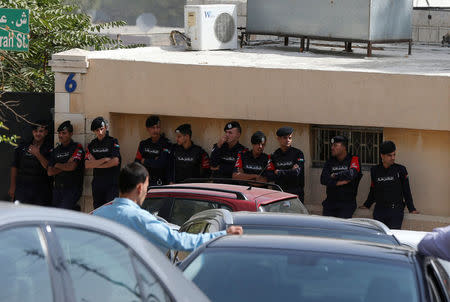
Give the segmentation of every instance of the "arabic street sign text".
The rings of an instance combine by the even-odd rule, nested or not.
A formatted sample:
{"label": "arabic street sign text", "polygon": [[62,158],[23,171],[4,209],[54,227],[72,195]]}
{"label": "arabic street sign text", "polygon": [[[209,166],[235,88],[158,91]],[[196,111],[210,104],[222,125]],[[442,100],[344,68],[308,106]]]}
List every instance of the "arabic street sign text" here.
{"label": "arabic street sign text", "polygon": [[29,45],[29,11],[21,9],[12,9],[0,8],[0,49],[6,50],[23,51],[28,51]]}

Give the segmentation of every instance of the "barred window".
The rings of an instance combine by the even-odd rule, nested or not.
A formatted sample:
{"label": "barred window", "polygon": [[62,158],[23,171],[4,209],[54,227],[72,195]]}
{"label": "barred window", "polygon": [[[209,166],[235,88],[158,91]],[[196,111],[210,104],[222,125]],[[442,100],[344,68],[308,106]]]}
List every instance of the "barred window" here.
{"label": "barred window", "polygon": [[322,167],[326,161],[331,157],[331,138],[337,135],[342,135],[348,138],[349,142],[349,153],[359,156],[362,165],[367,167],[373,165],[379,164],[380,160],[379,151],[379,147],[383,140],[383,133],[381,128],[371,128],[328,126],[312,126],[311,131],[312,131],[313,147],[312,161],[314,167]]}

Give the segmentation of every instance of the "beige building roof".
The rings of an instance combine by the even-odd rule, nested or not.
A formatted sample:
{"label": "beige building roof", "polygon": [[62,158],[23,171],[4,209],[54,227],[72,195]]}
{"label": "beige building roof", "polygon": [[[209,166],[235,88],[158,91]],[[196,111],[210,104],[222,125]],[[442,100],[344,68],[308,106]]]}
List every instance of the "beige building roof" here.
{"label": "beige building roof", "polygon": [[288,69],[320,70],[327,71],[348,71],[378,73],[423,75],[443,76],[450,77],[450,48],[446,47],[422,45],[414,45],[410,56],[407,55],[407,43],[401,44],[376,44],[373,53],[373,57],[366,57],[366,49],[354,44],[352,55],[343,51],[343,43],[334,42],[313,44],[313,40],[309,52],[300,53],[297,46],[249,46],[235,50],[201,51],[187,51],[182,47],[150,47],[130,49],[121,49],[105,51],[87,52],[87,59],[100,59],[178,64],[265,68]]}

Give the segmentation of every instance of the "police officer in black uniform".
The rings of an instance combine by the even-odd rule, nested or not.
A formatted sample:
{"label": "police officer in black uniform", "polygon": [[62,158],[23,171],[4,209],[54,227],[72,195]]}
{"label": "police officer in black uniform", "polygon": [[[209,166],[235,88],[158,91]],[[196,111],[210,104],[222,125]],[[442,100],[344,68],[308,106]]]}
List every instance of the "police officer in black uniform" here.
{"label": "police officer in black uniform", "polygon": [[371,188],[367,200],[361,208],[370,208],[373,203],[376,203],[373,214],[373,218],[382,222],[392,229],[401,229],[404,213],[405,202],[410,213],[417,214],[419,213],[414,206],[409,183],[408,172],[404,166],[395,163],[396,147],[392,141],[386,141],[381,144],[380,149],[382,163],[371,168]]}
{"label": "police officer in black uniform", "polygon": [[83,187],[84,153],[82,145],[72,140],[73,131],[73,127],[70,121],[65,121],[57,129],[59,141],[60,143],[51,153],[50,159],[48,163],[48,176],[54,176],[53,201],[53,206],[60,208],[71,209],[77,209],[77,202],[81,196]]}
{"label": "police officer in black uniform", "polygon": [[178,183],[188,178],[195,178],[208,177],[210,167],[208,154],[199,146],[194,144],[191,139],[192,135],[192,132],[190,124],[181,124],[175,131],[177,144],[173,149],[171,156],[171,172],[170,183]]}
{"label": "police officer in black uniform", "polygon": [[343,136],[336,136],[331,139],[331,158],[326,162],[321,175],[321,184],[326,186],[326,192],[327,196],[323,203],[323,216],[331,216],[343,218],[351,218],[356,208],[356,196],[360,180],[362,177],[360,160],[358,156],[354,156],[348,153],[348,139]]}
{"label": "police officer in black uniform", "polygon": [[149,184],[150,186],[155,185],[164,185],[169,183],[169,161],[172,145],[168,139],[161,132],[161,124],[159,116],[152,115],[147,118],[146,123],[146,127],[150,137],[147,139],[140,142],[136,155],[135,161],[144,165],[147,169],[150,175]]}
{"label": "police officer in black uniform", "polygon": [[264,151],[267,139],[263,132],[258,131],[253,134],[251,138],[252,150],[250,151],[244,150],[238,153],[238,158],[236,162],[234,172],[232,176],[233,179],[250,180],[261,182],[266,182],[273,177],[274,166],[270,164],[270,155],[267,155]]}
{"label": "police officer in black uniform", "polygon": [[96,138],[90,142],[86,150],[85,161],[85,168],[89,169],[93,169],[92,193],[93,199],[93,205],[95,209],[119,196],[118,183],[118,179],[120,171],[121,158],[120,151],[120,147],[117,139],[110,136],[109,135],[106,122],[103,117],[96,117],[91,124],[91,131],[95,132]]}
{"label": "police officer in black uniform", "polygon": [[291,146],[292,142],[292,134],[294,130],[292,127],[280,127],[276,133],[280,147],[272,154],[271,159],[273,165],[275,182],[277,184],[285,191],[294,194],[298,195],[300,200],[304,203],[304,167],[305,161],[303,151]]}
{"label": "police officer in black uniform", "polygon": [[231,121],[225,125],[224,129],[225,133],[218,142],[219,143],[214,144],[211,155],[211,166],[212,176],[218,178],[231,178],[233,173],[235,164],[237,159],[238,153],[246,149],[244,146],[239,143],[239,139],[241,134],[241,128],[240,124],[236,121]]}
{"label": "police officer in black uniform", "polygon": [[37,121],[32,127],[33,140],[19,145],[15,150],[13,163],[11,169],[11,173],[9,193],[10,197],[23,203],[27,203],[47,206],[51,205],[51,186],[50,179],[47,174],[47,169],[48,161],[52,147],[50,143],[47,139],[48,129],[47,123],[43,121]]}

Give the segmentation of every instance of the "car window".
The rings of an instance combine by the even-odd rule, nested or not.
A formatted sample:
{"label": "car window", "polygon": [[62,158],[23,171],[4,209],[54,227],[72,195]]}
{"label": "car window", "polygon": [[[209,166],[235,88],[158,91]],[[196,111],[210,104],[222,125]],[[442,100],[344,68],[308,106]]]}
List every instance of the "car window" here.
{"label": "car window", "polygon": [[55,227],[54,230],[62,248],[67,269],[72,279],[77,302],[94,301],[125,302],[130,302],[140,300],[140,296],[136,276],[134,272],[128,248],[110,237],[98,233],[82,230],[63,227]]}
{"label": "car window", "polygon": [[140,260],[135,257],[133,257],[136,264],[135,267],[137,271],[143,292],[143,302],[168,302],[172,301],[168,294],[161,285],[155,278],[153,274],[146,269],[146,265],[141,262]]}
{"label": "car window", "polygon": [[290,213],[305,214],[309,214],[308,211],[298,198],[289,198],[291,199],[287,199],[260,206],[257,210],[264,212],[273,212]]}
{"label": "car window", "polygon": [[46,254],[45,255],[43,246],[45,245],[40,229],[36,227],[22,227],[0,231],[0,301],[17,302],[48,302],[53,301],[53,296]]}
{"label": "car window", "polygon": [[302,227],[284,226],[262,225],[249,225],[241,224],[246,234],[252,234],[285,235],[306,236],[321,237],[365,241],[393,245],[398,245],[397,241],[390,235],[369,233],[362,233],[358,231],[352,232],[339,230],[314,228]]}
{"label": "car window", "polygon": [[201,200],[188,199],[180,198],[175,198],[173,206],[172,215],[168,221],[177,225],[181,225],[189,219],[193,215],[197,213],[205,210],[219,208],[218,204],[213,202]]}
{"label": "car window", "polygon": [[[366,302],[401,301],[419,302],[418,286],[414,266],[407,262],[391,261],[368,257],[349,256],[340,254],[307,252],[291,250],[269,249],[231,248],[207,248],[184,269],[184,275],[195,283],[211,300],[216,302],[237,301],[312,301],[317,302],[340,301],[351,302],[355,301]],[[233,282],[222,282],[220,286],[212,285],[211,280],[233,280]]]}
{"label": "car window", "polygon": [[146,210],[155,215],[157,215],[161,217],[170,222],[170,216],[172,204],[171,199],[170,197],[157,197],[155,198],[146,198],[143,203],[141,207]]}
{"label": "car window", "polygon": [[[208,224],[206,221],[202,221],[202,222],[193,223],[189,225],[189,226],[186,230],[187,233],[196,234],[200,233],[204,233],[206,228]],[[175,261],[181,261],[185,259],[190,253],[191,252],[183,251],[177,251],[175,255]]]}

